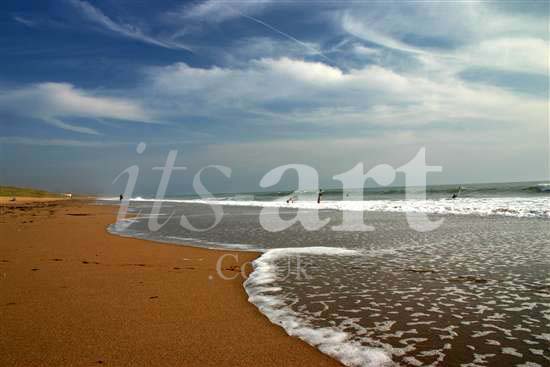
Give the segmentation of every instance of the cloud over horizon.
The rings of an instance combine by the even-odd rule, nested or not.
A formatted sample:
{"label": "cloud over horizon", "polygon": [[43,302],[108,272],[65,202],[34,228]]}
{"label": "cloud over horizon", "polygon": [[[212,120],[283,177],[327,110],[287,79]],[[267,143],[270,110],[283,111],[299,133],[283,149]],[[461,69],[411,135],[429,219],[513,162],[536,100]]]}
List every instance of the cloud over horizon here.
{"label": "cloud over horizon", "polygon": [[[255,172],[262,170],[262,159],[248,157],[254,149],[287,158],[319,163],[319,151],[328,146],[341,150],[335,159],[323,158],[325,171],[337,170],[340,162],[361,158],[361,145],[370,145],[370,155],[405,160],[404,146],[428,146],[437,152],[437,162],[454,167],[443,175],[449,179],[469,175],[475,180],[506,177],[540,177],[548,175],[548,92],[549,38],[547,30],[548,20],[539,1],[504,5],[496,2],[476,1],[461,3],[422,2],[418,3],[299,2],[290,4],[262,0],[232,3],[216,1],[141,3],[129,9],[109,1],[66,0],[34,13],[15,7],[5,33],[6,57],[0,77],[0,121],[6,132],[3,142],[9,154],[18,154],[14,146],[37,144],[45,152],[56,147],[126,149],[132,142],[145,141],[173,147],[185,142],[188,156],[205,163],[220,160],[237,165],[246,160]],[[515,167],[523,166],[528,173],[507,169],[496,160],[503,156]],[[486,157],[481,171],[467,170],[470,165],[477,164],[476,156]],[[88,140],[101,135],[101,142]]]}

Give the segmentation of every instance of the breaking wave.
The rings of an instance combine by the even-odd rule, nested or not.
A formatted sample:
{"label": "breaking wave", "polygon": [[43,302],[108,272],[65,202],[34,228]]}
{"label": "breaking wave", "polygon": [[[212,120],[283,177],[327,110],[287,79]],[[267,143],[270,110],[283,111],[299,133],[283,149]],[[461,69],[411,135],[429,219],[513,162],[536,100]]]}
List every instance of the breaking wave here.
{"label": "breaking wave", "polygon": [[[479,215],[483,216],[496,215],[519,217],[550,218],[550,196],[540,197],[503,197],[481,198],[436,199],[418,200],[368,200],[360,201],[336,200],[324,201],[319,204],[315,201],[298,201],[291,203],[281,200],[266,201],[252,200],[221,200],[217,198],[209,199],[162,199],[160,202],[217,205],[286,208],[352,211],[371,211],[413,213],[466,215]],[[157,199],[137,197],[130,200],[134,202],[153,202]],[[103,198],[102,200],[115,200],[111,198]]]}

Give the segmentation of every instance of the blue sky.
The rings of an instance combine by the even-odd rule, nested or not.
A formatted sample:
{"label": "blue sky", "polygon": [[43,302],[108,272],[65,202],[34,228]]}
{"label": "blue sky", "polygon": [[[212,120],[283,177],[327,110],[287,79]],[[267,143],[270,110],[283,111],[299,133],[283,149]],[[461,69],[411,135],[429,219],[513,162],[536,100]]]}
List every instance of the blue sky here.
{"label": "blue sky", "polygon": [[[121,186],[111,184],[118,173],[130,165],[139,164],[142,172],[138,186],[142,193],[154,192],[160,175],[150,167],[162,165],[170,148],[179,150],[177,164],[189,167],[185,173],[177,173],[170,188],[171,192],[188,192],[193,175],[202,166],[221,163],[234,169],[231,181],[211,173],[206,181],[213,191],[243,191],[257,189],[260,178],[271,168],[288,163],[307,163],[320,170],[322,185],[336,185],[330,178],[363,161],[367,168],[384,162],[398,167],[411,159],[420,147],[426,146],[428,163],[442,166],[444,171],[429,178],[435,183],[535,180],[548,179],[548,39],[549,3],[545,1],[468,2],[316,1],[117,1],[45,0],[41,1],[3,1],[0,7],[0,125],[0,183],[41,187],[54,190],[99,193],[117,193]],[[134,147],[141,141],[148,143],[145,153],[137,155]]]}

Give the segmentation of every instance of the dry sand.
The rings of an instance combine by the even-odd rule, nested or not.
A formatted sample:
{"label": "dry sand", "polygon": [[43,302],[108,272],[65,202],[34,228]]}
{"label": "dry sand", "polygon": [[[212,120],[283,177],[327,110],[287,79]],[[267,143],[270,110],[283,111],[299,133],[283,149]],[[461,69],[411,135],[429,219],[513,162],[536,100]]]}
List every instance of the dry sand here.
{"label": "dry sand", "polygon": [[[230,281],[221,279],[216,273],[216,263],[221,255],[229,253],[238,256],[238,264],[227,257],[222,268],[233,269],[255,258],[259,254],[207,250],[198,248],[161,244],[109,235],[104,228],[116,219],[113,207],[92,205],[78,200],[48,202],[3,203],[0,207],[0,366],[76,366],[97,365],[128,366],[154,365],[171,366],[336,366],[340,364],[295,338],[287,336],[282,329],[273,325],[249,303],[242,286],[242,276]],[[232,270],[223,270],[226,276],[239,274]]]}
{"label": "dry sand", "polygon": [[45,202],[60,201],[67,200],[69,199],[58,197],[26,197],[18,196],[14,197],[10,196],[0,196],[0,205],[15,204],[23,204],[36,203]]}

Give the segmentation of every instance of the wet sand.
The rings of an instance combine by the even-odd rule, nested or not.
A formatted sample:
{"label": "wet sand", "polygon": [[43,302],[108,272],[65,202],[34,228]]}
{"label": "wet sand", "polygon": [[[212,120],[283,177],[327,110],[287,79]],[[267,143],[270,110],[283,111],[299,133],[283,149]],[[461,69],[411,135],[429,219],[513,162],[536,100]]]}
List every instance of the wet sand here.
{"label": "wet sand", "polygon": [[[44,201],[19,201],[15,203],[5,202],[0,205],[0,316],[0,366],[129,365],[208,366],[230,365],[235,366],[338,366],[337,362],[297,339],[289,336],[280,328],[273,325],[248,301],[242,286],[243,278],[238,275],[241,267],[259,255],[255,253],[219,251],[164,244],[109,235],[105,227],[116,220],[113,207],[92,205],[82,200]],[[227,256],[222,264],[224,277],[237,276],[232,280],[224,280],[215,272],[218,258],[228,254],[237,256],[239,261]]]}

